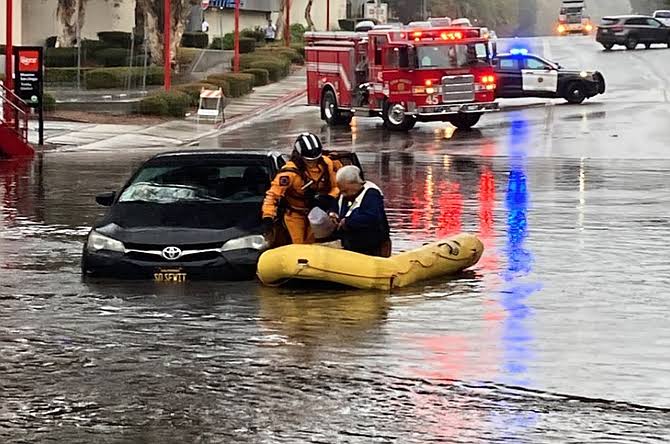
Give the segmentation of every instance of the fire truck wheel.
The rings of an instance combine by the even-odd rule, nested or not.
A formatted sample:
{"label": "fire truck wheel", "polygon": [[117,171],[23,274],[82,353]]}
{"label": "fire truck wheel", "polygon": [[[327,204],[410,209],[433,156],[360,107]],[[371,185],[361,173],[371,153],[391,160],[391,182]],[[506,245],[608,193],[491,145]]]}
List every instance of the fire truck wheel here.
{"label": "fire truck wheel", "polygon": [[406,114],[404,106],[396,103],[386,102],[384,106],[384,110],[382,115],[386,128],[393,131],[408,131],[414,127],[416,123],[416,118]]}
{"label": "fire truck wheel", "polygon": [[460,114],[449,117],[449,122],[457,128],[460,129],[469,129],[474,126],[478,123],[482,115],[481,113],[470,113],[468,114]]}
{"label": "fire truck wheel", "polygon": [[337,105],[337,100],[333,91],[328,89],[323,96],[321,104],[321,110],[323,118],[329,126],[346,125],[350,123],[353,116],[349,113],[340,111]]}

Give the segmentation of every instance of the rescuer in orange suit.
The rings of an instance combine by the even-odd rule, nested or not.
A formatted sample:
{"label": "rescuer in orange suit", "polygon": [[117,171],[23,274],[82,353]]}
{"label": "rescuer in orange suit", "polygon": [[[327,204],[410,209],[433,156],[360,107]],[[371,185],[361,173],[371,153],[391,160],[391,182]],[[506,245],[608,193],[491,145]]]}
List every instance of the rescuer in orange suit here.
{"label": "rescuer in orange suit", "polygon": [[290,161],[278,172],[266,194],[262,209],[263,224],[267,233],[271,231],[280,215],[280,206],[283,210],[283,220],[291,238],[293,244],[305,244],[314,243],[315,239],[311,231],[308,219],[308,213],[315,207],[329,207],[339,195],[336,180],[336,168],[332,160],[323,155],[323,146],[318,136],[310,133],[303,133],[296,139]]}

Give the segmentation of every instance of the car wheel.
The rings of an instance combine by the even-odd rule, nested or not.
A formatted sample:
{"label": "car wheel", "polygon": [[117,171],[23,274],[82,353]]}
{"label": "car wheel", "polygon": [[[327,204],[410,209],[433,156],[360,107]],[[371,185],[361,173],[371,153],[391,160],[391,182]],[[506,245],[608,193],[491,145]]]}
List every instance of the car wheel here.
{"label": "car wheel", "polygon": [[327,90],[324,94],[321,103],[321,110],[323,118],[329,126],[347,125],[351,122],[352,114],[348,112],[339,111],[335,94],[332,90]]}
{"label": "car wheel", "polygon": [[667,45],[669,49],[670,47],[670,35],[669,33],[668,38]]}
{"label": "car wheel", "polygon": [[639,42],[636,36],[630,36],[626,39],[625,43],[625,47],[629,50],[634,50],[637,46]]}
{"label": "car wheel", "polygon": [[580,82],[572,82],[567,88],[564,96],[565,100],[572,104],[581,104],[586,98],[586,91],[584,85]]}
{"label": "car wheel", "polygon": [[483,113],[469,113],[467,114],[460,114],[449,117],[449,122],[457,128],[463,130],[470,129],[478,123]]}
{"label": "car wheel", "polygon": [[652,45],[650,43],[646,43],[648,44],[645,44],[645,48],[648,49],[650,49]]}
{"label": "car wheel", "polygon": [[404,106],[398,103],[386,102],[384,108],[382,117],[383,117],[386,128],[393,131],[408,131],[413,128],[416,123],[416,118],[406,114]]}
{"label": "car wheel", "polygon": [[611,51],[614,45],[613,43],[606,43],[608,44],[603,44],[604,50],[607,51]]}

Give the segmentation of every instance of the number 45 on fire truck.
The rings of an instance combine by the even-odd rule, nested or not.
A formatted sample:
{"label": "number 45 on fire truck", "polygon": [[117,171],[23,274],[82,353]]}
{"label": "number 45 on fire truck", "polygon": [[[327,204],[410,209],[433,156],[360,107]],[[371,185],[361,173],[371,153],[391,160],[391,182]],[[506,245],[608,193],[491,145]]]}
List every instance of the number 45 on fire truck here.
{"label": "number 45 on fire truck", "polygon": [[469,128],[475,125],[484,113],[500,110],[495,100],[496,78],[492,61],[495,50],[486,28],[468,27],[426,27],[428,28],[374,29],[366,33],[338,32],[305,33],[306,51],[308,104],[321,107],[321,117],[330,125],[348,125],[354,115],[381,117],[389,130],[407,131],[413,128],[417,121],[448,121],[458,128]]}

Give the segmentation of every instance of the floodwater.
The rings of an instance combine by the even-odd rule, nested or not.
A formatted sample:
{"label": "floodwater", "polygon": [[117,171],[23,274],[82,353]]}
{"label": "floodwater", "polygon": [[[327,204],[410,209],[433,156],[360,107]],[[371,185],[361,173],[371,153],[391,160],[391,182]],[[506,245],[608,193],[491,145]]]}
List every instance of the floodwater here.
{"label": "floodwater", "polygon": [[330,147],[355,149],[362,159],[368,178],[383,187],[396,250],[413,248],[433,239],[462,231],[478,233],[487,251],[473,271],[457,279],[431,282],[392,293],[267,289],[256,283],[192,283],[162,286],[151,282],[82,282],[79,272],[80,253],[88,227],[102,210],[93,203],[95,194],[118,187],[151,151],[49,153],[28,164],[0,162],[0,442],[109,443],[248,443],[599,442],[667,442],[670,438],[670,332],[669,313],[670,201],[667,106],[596,103],[538,108],[486,117],[475,132],[458,132],[445,125],[421,125],[409,135],[387,133],[373,120],[359,119],[351,130],[328,130],[318,120],[318,112],[297,106],[264,123],[253,124],[209,141],[209,145],[285,150],[297,133],[306,129],[319,132]]}

